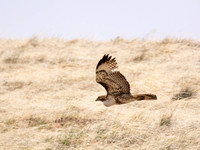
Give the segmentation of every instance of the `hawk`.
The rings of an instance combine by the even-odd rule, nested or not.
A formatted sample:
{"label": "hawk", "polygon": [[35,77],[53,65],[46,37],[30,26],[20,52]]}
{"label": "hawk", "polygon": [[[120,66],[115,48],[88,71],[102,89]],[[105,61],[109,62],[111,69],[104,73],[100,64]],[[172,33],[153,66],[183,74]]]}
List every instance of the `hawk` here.
{"label": "hawk", "polygon": [[144,94],[132,95],[130,92],[130,86],[128,82],[124,76],[118,71],[115,71],[115,70],[118,66],[115,58],[113,58],[107,54],[108,55],[104,55],[103,57],[98,63],[96,67],[96,82],[102,85],[106,90],[107,91],[107,95],[100,96],[95,100],[98,101],[102,101],[104,105],[108,107],[117,104],[124,104],[135,101],[148,100],[156,100],[157,98],[157,96],[153,94]]}

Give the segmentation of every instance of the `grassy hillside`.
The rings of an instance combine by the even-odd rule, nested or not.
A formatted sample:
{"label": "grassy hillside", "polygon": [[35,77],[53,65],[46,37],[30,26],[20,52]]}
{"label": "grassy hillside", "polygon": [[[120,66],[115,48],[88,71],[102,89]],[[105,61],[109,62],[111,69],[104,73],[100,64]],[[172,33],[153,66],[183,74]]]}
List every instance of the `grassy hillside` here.
{"label": "grassy hillside", "polygon": [[[191,40],[179,39],[166,39],[158,41],[154,41],[135,39],[130,41],[118,38],[110,41],[90,41],[81,39],[77,39],[69,41],[53,38],[45,39],[39,39],[34,37],[26,40],[20,40],[0,39],[0,149],[11,150],[15,149],[30,150],[40,150],[87,149],[93,150],[130,149],[166,150],[175,149],[185,149],[189,150],[200,149],[200,42]],[[158,97],[158,101],[143,101],[109,107],[105,107],[101,102],[94,102],[97,97],[106,93],[103,87],[95,82],[95,68],[98,61],[106,52],[117,58],[120,72],[126,77],[131,86],[131,90],[133,94],[146,93],[155,93]]]}

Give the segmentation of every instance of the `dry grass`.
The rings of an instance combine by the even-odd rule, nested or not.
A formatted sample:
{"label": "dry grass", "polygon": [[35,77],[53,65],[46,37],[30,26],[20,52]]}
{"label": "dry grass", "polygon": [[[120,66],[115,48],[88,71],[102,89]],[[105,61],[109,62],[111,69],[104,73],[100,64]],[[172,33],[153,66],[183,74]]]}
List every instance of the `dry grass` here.
{"label": "dry grass", "polygon": [[[108,149],[157,149],[161,150],[180,149],[200,149],[200,42],[186,39],[166,39],[158,41],[152,41],[135,39],[130,41],[119,38],[109,41],[100,42],[77,39],[69,41],[53,38],[45,39],[33,38],[25,40],[20,40],[0,39],[0,149],[13,150],[13,149],[32,150],[38,150],[89,149],[93,150]],[[95,82],[95,68],[98,61],[106,52],[116,57],[121,71],[130,83],[132,89],[132,93],[155,93],[158,97],[158,101],[149,101],[133,102],[128,104],[106,108],[99,102],[94,102],[98,95],[105,94],[105,90]]]}

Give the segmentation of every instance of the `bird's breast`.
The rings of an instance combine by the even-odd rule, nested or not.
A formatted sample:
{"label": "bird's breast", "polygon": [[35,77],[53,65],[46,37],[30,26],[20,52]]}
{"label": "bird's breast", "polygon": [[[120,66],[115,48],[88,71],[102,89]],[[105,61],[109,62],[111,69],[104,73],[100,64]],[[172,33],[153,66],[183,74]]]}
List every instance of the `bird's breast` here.
{"label": "bird's breast", "polygon": [[116,102],[113,96],[107,96],[107,98],[104,102],[103,100],[103,104],[107,107],[111,106],[116,104]]}

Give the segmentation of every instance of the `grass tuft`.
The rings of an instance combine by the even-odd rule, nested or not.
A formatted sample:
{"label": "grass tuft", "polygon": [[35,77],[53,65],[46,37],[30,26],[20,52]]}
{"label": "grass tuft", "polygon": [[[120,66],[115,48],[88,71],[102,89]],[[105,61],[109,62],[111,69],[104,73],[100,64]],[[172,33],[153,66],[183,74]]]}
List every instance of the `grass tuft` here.
{"label": "grass tuft", "polygon": [[31,117],[30,118],[26,120],[28,121],[28,126],[32,127],[37,126],[43,125],[47,123],[44,119]]}
{"label": "grass tuft", "polygon": [[35,36],[34,36],[28,40],[27,45],[31,45],[33,47],[37,47],[39,45],[39,41],[37,37]]}
{"label": "grass tuft", "polygon": [[179,93],[176,93],[172,98],[172,100],[179,100],[187,98],[190,98],[195,95],[195,93],[192,89],[188,88],[184,88],[186,89],[182,89]]}
{"label": "grass tuft", "polygon": [[6,122],[5,124],[9,126],[14,124],[16,121],[17,120],[11,119],[7,121]]}
{"label": "grass tuft", "polygon": [[162,117],[160,121],[160,126],[170,126],[171,124],[171,117]]}
{"label": "grass tuft", "polygon": [[77,129],[70,129],[65,136],[65,137],[62,141],[61,143],[66,146],[76,148],[82,143],[83,131],[81,131]]}
{"label": "grass tuft", "polygon": [[65,117],[62,117],[58,119],[57,118],[54,122],[61,125],[62,126],[72,124],[84,125],[92,123],[96,121],[95,119],[87,119],[79,117],[69,116]]}
{"label": "grass tuft", "polygon": [[7,82],[5,81],[3,85],[8,91],[13,91],[17,89],[22,89],[24,85],[24,82],[19,81]]}

